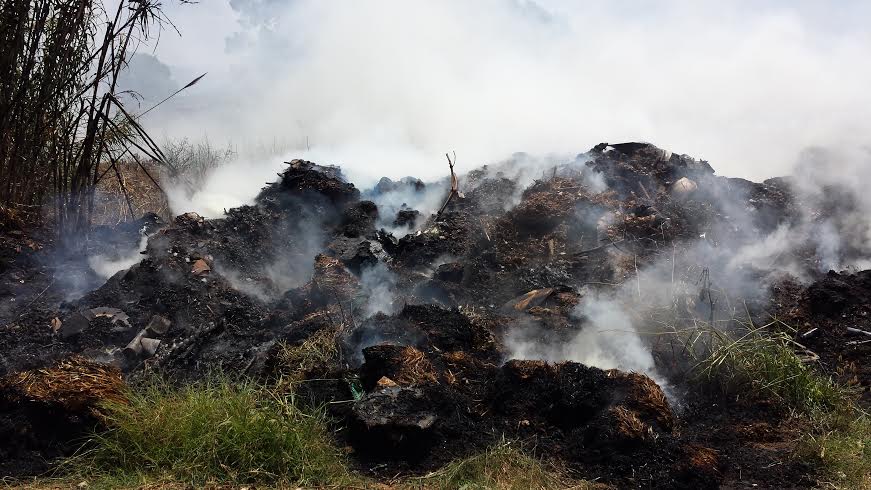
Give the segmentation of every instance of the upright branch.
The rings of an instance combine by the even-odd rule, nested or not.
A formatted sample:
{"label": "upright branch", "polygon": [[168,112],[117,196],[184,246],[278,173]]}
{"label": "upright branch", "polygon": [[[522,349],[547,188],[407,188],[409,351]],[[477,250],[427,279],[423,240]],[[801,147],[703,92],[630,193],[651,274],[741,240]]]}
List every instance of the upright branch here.
{"label": "upright branch", "polygon": [[441,215],[455,195],[462,200],[463,196],[458,189],[458,180],[454,171],[454,166],[456,162],[456,155],[453,151],[453,162],[449,154],[445,153],[449,166],[451,178],[450,180],[451,184],[450,192],[445,202],[438,212],[437,217]]}

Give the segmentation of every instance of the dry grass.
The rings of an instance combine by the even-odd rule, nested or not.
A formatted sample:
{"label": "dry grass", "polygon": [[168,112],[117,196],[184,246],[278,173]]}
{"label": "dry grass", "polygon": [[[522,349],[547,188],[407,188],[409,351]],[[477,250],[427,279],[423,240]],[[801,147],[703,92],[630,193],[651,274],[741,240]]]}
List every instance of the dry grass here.
{"label": "dry grass", "polygon": [[322,254],[320,254],[315,257],[314,269],[312,279],[313,286],[337,302],[346,302],[354,295],[359,285],[357,280],[344,266],[338,259]]}
{"label": "dry grass", "polygon": [[[447,365],[443,375],[446,382],[451,385],[460,383],[466,387],[470,386],[470,381],[478,378],[481,372],[497,367],[493,364],[479,359],[473,355],[469,355],[466,351],[453,351],[441,353],[441,359]],[[475,401],[476,405],[482,402]]]}
{"label": "dry grass", "polygon": [[717,451],[713,449],[696,445],[692,445],[687,448],[689,455],[689,462],[693,468],[702,468],[715,469],[719,463],[719,455]]}
{"label": "dry grass", "polygon": [[437,377],[432,364],[425,356],[422,352],[410,346],[407,346],[402,349],[401,360],[401,368],[394,380],[398,383],[408,385],[414,384],[437,383]]}
{"label": "dry grass", "polygon": [[[279,359],[279,368],[284,382],[292,384],[302,381],[307,373],[318,368],[323,368],[336,363],[339,357],[338,336],[341,328],[323,328],[310,336],[300,345],[293,346],[285,344],[280,346]],[[325,312],[316,312],[311,315],[321,315]]]}
{"label": "dry grass", "polygon": [[[114,172],[110,170],[97,185],[94,201],[94,211],[91,222],[95,225],[116,225],[125,221],[138,219],[146,213],[153,212],[168,222],[172,217],[167,198],[164,194],[151,180],[147,174],[157,179],[161,169],[157,165],[145,164],[148,174],[141,168],[134,162],[125,162],[117,164],[121,177],[120,181]],[[125,189],[130,201],[129,207],[125,196]],[[101,166],[100,172],[107,170]],[[130,207],[133,211],[133,215],[130,214]]]}
{"label": "dry grass", "polygon": [[643,374],[631,372],[619,374],[630,381],[628,396],[626,401],[630,402],[633,408],[655,418],[658,423],[665,429],[671,429],[674,425],[674,416],[665,394],[659,385],[651,378]]}
{"label": "dry grass", "polygon": [[621,406],[615,406],[608,410],[614,425],[616,431],[622,436],[628,439],[634,440],[643,439],[652,433],[651,428],[641,421],[635,412]]}
{"label": "dry grass", "polygon": [[19,210],[4,206],[5,205],[0,204],[0,230],[20,230],[24,228],[26,223],[25,218],[26,216]]}
{"label": "dry grass", "polygon": [[114,367],[94,362],[80,356],[72,356],[49,368],[11,374],[0,380],[0,389],[5,390],[29,400],[60,406],[67,410],[78,413],[89,412],[100,415],[106,403],[127,404],[126,389],[120,370]]}
{"label": "dry grass", "polygon": [[504,441],[494,447],[479,454],[452,462],[441,469],[420,478],[414,479],[398,487],[412,489],[521,490],[569,489],[590,490],[604,490],[610,488],[604,485],[569,479],[561,469],[526,454],[518,443]]}

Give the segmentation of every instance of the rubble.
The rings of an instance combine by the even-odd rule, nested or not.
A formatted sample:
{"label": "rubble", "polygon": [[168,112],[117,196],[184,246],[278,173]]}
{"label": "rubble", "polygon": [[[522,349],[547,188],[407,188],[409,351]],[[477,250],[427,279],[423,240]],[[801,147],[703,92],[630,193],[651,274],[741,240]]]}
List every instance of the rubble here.
{"label": "rubble", "polygon": [[168,319],[160,315],[154,315],[151,319],[146,328],[147,333],[151,335],[162,335],[166,333],[169,329],[171,325],[171,321]]}
{"label": "rubble", "polygon": [[429,409],[437,403],[421,389],[387,386],[366,395],[353,406],[352,426],[357,433],[356,438],[361,441],[361,448],[374,455],[385,457],[397,457],[407,460],[421,457],[436,441],[433,432],[433,427],[439,417]]}
{"label": "rubble", "polygon": [[150,338],[145,336],[147,334],[147,330],[142,330],[124,348],[124,353],[131,358],[135,358],[139,356],[150,357],[155,355],[160,346],[161,342],[159,339]]}
{"label": "rubble", "polygon": [[460,283],[463,277],[464,265],[458,262],[452,262],[440,265],[434,274],[434,278],[443,281],[454,283]]}
{"label": "rubble", "polygon": [[197,259],[193,264],[191,269],[191,273],[196,276],[200,276],[205,274],[211,271],[211,268],[205,260],[201,259]]}

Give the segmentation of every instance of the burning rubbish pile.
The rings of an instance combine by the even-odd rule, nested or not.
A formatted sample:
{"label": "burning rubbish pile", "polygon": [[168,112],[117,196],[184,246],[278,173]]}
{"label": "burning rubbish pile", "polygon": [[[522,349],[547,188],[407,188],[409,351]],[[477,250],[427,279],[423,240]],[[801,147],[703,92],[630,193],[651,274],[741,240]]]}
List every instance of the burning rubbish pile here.
{"label": "burning rubbish pile", "polygon": [[[820,370],[838,370],[868,395],[868,305],[871,289],[865,273],[828,272],[819,247],[777,239],[795,230],[816,230],[824,217],[839,213],[838,203],[800,192],[800,185],[784,178],[758,183],[717,176],[707,163],[641,143],[599,145],[577,158],[530,169],[523,157],[470,172],[446,184],[384,179],[372,190],[361,193],[338,169],[296,159],[247,206],[228,210],[222,219],[207,219],[189,212],[150,234],[139,261],[80,298],[54,304],[36,297],[35,313],[9,318],[0,340],[7,354],[0,368],[0,450],[9,462],[63,453],[70,438],[57,417],[91,417],[92,400],[75,397],[102,375],[107,384],[87,396],[120,401],[119,371],[132,383],[155,372],[183,384],[217,372],[267,381],[284,380],[306,403],[327,405],[357,463],[382,474],[426,471],[507,437],[532,442],[537,453],[617,485],[695,489],[730,482],[812,482],[800,462],[779,463],[791,434],[779,425],[783,415],[761,398],[726,399],[693,388],[691,371],[706,342],[686,342],[680,333],[701,322],[722,332],[739,332],[748,321],[761,326],[776,318],[799,329],[794,336],[817,357]],[[78,369],[62,386],[44,378]],[[851,258],[866,252],[853,246],[842,249]],[[36,438],[59,441],[38,446]]]}

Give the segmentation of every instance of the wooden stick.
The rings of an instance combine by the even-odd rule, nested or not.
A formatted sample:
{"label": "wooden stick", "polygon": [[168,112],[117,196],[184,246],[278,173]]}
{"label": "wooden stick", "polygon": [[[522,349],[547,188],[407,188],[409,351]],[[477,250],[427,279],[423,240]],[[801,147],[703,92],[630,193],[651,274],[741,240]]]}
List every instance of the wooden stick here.
{"label": "wooden stick", "polygon": [[458,194],[458,180],[454,172],[454,165],[456,161],[456,155],[454,151],[454,159],[452,162],[450,156],[446,153],[446,158],[447,158],[451,175],[451,187],[450,192],[445,202],[436,215],[437,217],[441,215],[448,205],[455,194]]}

